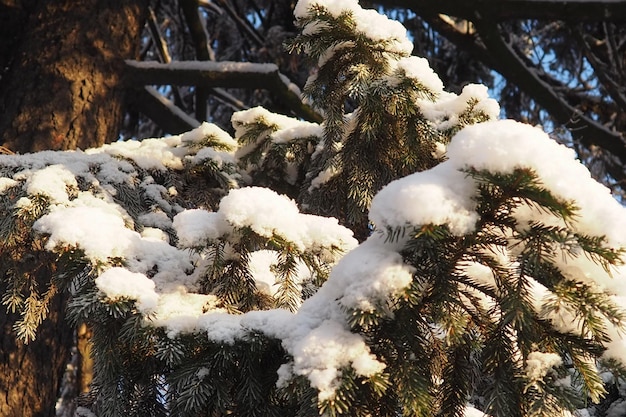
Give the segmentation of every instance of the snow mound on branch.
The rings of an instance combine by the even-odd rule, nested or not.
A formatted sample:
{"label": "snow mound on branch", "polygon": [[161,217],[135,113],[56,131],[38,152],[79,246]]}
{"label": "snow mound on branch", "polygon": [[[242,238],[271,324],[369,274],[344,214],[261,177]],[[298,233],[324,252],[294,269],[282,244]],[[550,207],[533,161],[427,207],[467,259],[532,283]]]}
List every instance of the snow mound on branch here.
{"label": "snow mound on branch", "polygon": [[[296,19],[300,19],[305,18],[313,7],[324,7],[328,13],[334,17],[338,17],[343,13],[351,13],[356,26],[356,32],[360,32],[369,38],[375,41],[389,41],[389,44],[385,45],[386,50],[406,55],[410,55],[413,49],[413,43],[408,39],[406,28],[399,22],[388,18],[387,16],[380,14],[375,10],[361,8],[357,0],[300,0],[296,5],[294,12]],[[304,34],[316,32],[319,24],[315,22],[306,26],[303,30]]]}
{"label": "snow mound on branch", "polygon": [[[486,116],[488,120],[497,120],[500,112],[500,107],[497,101],[489,97],[488,90],[486,86],[479,84],[467,84],[459,95],[441,90],[434,90],[437,94],[437,98],[433,101],[426,99],[419,100],[418,104],[424,116],[429,120],[434,123],[437,128],[442,131],[459,125],[459,117],[467,108],[469,103],[474,102],[473,110],[481,112]],[[426,79],[427,71],[418,75]],[[417,81],[422,80],[416,76]]]}
{"label": "snow mound on branch", "polygon": [[[181,170],[185,159],[193,159],[196,155],[191,155],[189,148],[209,138],[218,145],[232,152],[236,151],[237,143],[227,133],[218,127],[205,122],[198,127],[182,134],[161,138],[151,138],[140,141],[119,141],[96,148],[86,150],[85,152],[90,155],[105,153],[112,156],[124,158],[132,161],[142,169],[149,170],[165,171],[169,169]],[[227,152],[216,152],[222,159],[226,159]]]}
{"label": "snow mound on branch", "polygon": [[390,61],[390,65],[393,67],[404,72],[405,76],[418,82],[428,89],[432,93],[437,95],[444,91],[443,83],[439,77],[430,66],[427,59],[415,56],[411,56],[402,58],[396,61]]}
{"label": "snow mound on branch", "polygon": [[[611,195],[609,189],[592,179],[590,173],[575,157],[574,151],[550,139],[547,134],[535,127],[509,120],[502,120],[482,123],[466,127],[453,137],[447,149],[447,160],[430,170],[417,173],[395,181],[383,188],[373,200],[369,217],[378,228],[448,224],[452,232],[459,235],[473,231],[478,214],[474,212],[476,188],[475,181],[461,172],[465,169],[472,168],[498,173],[511,173],[516,169],[524,168],[533,170],[541,180],[542,184],[556,197],[566,201],[576,201],[580,210],[575,227],[582,233],[599,236],[606,236],[610,245],[619,246],[626,244],[626,219],[623,208]],[[521,220],[530,213],[519,211]],[[532,211],[533,218],[542,213]]]}
{"label": "snow mound on branch", "polygon": [[214,240],[226,234],[230,229],[220,214],[200,209],[189,209],[175,215],[172,226],[176,230],[180,246],[188,248],[199,247],[205,244],[210,240]]}
{"label": "snow mound on branch", "polygon": [[29,195],[34,195],[38,194],[48,196],[52,203],[65,203],[69,201],[68,188],[77,188],[78,184],[74,175],[67,167],[61,164],[57,164],[31,172],[27,170],[22,172],[14,177],[15,180],[26,179],[26,190]]}
{"label": "snow mound on branch", "polygon": [[[460,235],[472,232],[479,217],[475,210],[476,183],[462,171],[468,168],[506,173],[522,168],[534,170],[547,188],[556,196],[565,200],[576,200],[584,214],[575,226],[586,233],[611,236],[611,243],[623,242],[626,226],[615,232],[610,225],[623,222],[624,210],[610,195],[606,189],[595,182],[569,149],[559,145],[538,129],[511,121],[495,121],[466,127],[453,138],[447,150],[447,160],[429,171],[414,174],[391,183],[374,198],[370,218],[378,228],[401,228],[408,225],[447,224],[452,232]],[[398,251],[402,246],[401,242],[386,241],[381,234],[376,233],[341,259],[332,271],[329,280],[293,314],[277,310],[252,312],[236,317],[228,316],[217,310],[210,311],[200,317],[192,327],[206,331],[210,338],[230,343],[254,328],[279,339],[293,360],[281,368],[279,384],[296,375],[305,376],[318,391],[320,400],[332,398],[340,382],[341,370],[350,365],[358,375],[369,377],[386,368],[370,351],[363,337],[351,332],[345,312],[354,309],[371,312],[401,293],[411,283],[413,268],[404,264]],[[234,191],[224,199],[217,213],[182,212],[175,220],[177,231],[184,241],[196,243],[216,234],[226,224],[230,227],[248,227],[265,237],[279,232],[290,240],[301,242],[307,216],[299,213],[294,202],[267,190],[253,187]],[[571,273],[588,274],[586,279],[610,286],[610,277],[605,273],[599,276],[591,261],[583,258],[558,266],[562,268],[575,267],[581,271]],[[616,335],[614,345],[609,346],[609,353],[624,352],[623,341]],[[626,294],[622,285],[613,283],[615,294]],[[516,212],[522,224],[528,213]],[[544,295],[539,287],[535,292],[539,301]],[[467,415],[480,415],[478,411],[468,408]],[[309,230],[326,230],[321,226]],[[554,326],[559,326],[557,319],[553,318]],[[534,210],[533,216],[544,215]]]}
{"label": "snow mound on branch", "polygon": [[[373,198],[369,217],[379,230],[401,230],[406,227],[420,227],[431,224],[448,226],[452,234],[461,235],[474,231],[479,215],[475,212],[476,182],[461,171],[469,168],[506,174],[518,169],[530,169],[536,173],[542,186],[558,199],[575,202],[578,210],[574,223],[567,226],[577,233],[593,236],[604,236],[609,247],[620,248],[626,246],[626,209],[613,198],[609,189],[594,180],[586,167],[576,160],[574,151],[552,140],[540,129],[510,120],[503,120],[482,123],[466,127],[453,137],[447,149],[447,160],[428,171],[420,172],[395,181],[386,186]],[[626,305],[626,267],[620,266],[608,271],[587,256],[557,256],[554,261],[556,265],[568,279],[587,284],[597,291],[607,291],[617,305]],[[518,222],[518,227],[525,228],[534,220],[548,225],[565,226],[561,219],[531,206],[521,205],[512,213]],[[606,322],[607,330],[612,339],[604,356],[626,362],[626,341],[623,332]],[[548,317],[555,328],[565,332],[581,333],[578,324],[572,322],[572,315],[555,315]],[[540,313],[542,301],[550,293],[536,282],[533,288],[536,309]],[[401,237],[395,244],[401,249],[405,241]]]}
{"label": "snow mound on branch", "polygon": [[143,312],[148,312],[154,310],[157,305],[158,300],[158,296],[155,290],[155,283],[144,275],[139,273],[133,273],[124,268],[118,267],[114,267],[102,273],[95,281],[97,287],[101,291],[109,298],[113,300],[124,298],[133,299],[137,301],[137,307]]}
{"label": "snow mound on branch", "polygon": [[51,252],[58,246],[67,246],[81,248],[84,252],[86,257],[95,262],[100,261],[105,261],[109,258],[124,256],[133,244],[133,240],[139,237],[137,233],[126,228],[121,217],[97,207],[68,207],[58,209],[42,217],[34,223],[33,229],[40,233],[50,234],[45,248]]}
{"label": "snow mound on branch", "polygon": [[191,247],[200,246],[208,240],[214,240],[237,229],[248,228],[263,237],[279,236],[293,244],[300,251],[330,247],[345,251],[352,249],[357,243],[349,229],[339,225],[337,219],[302,214],[294,201],[267,188],[259,187],[247,187],[233,190],[221,200],[218,211],[211,213],[200,210],[186,210],[175,216],[173,225],[179,237],[181,246]]}

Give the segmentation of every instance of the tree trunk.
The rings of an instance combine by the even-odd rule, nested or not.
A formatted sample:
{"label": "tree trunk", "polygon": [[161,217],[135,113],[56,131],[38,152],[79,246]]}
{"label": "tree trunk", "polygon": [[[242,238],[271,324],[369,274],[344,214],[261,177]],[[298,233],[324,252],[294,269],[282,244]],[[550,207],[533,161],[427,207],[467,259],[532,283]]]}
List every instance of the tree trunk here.
{"label": "tree trunk", "polygon": [[[0,73],[0,145],[21,153],[49,149],[59,150],[97,146],[117,138],[119,126],[123,115],[124,92],[121,83],[125,59],[136,58],[141,33],[149,0],[47,0],[39,2],[28,17],[26,25],[18,35],[22,37],[10,44],[14,46],[11,58],[7,56],[7,49],[3,48],[3,62],[9,64],[8,68]],[[5,306],[0,306],[0,417],[53,417],[60,384],[73,342],[73,331],[64,320],[67,296],[61,293],[51,302],[49,316],[40,326],[36,340],[26,345],[16,339],[13,324],[18,316],[6,313]],[[48,277],[42,276],[41,286],[45,287]],[[0,291],[6,288],[0,275]]]}
{"label": "tree trunk", "polygon": [[[13,325],[18,316],[13,314],[0,313],[0,331],[2,332],[0,342],[0,417],[54,417],[59,387],[73,342],[73,330],[64,320],[64,311],[67,295],[56,296],[50,306],[50,314],[40,327],[36,340],[26,345],[16,339]],[[4,286],[0,284],[0,289],[4,290]]]}
{"label": "tree trunk", "polygon": [[135,58],[147,8],[147,0],[48,0],[39,3],[37,9],[32,13],[7,71],[0,80],[0,145],[20,153],[50,149],[60,150],[93,147],[116,139],[123,114],[124,93],[121,82],[125,59]]}

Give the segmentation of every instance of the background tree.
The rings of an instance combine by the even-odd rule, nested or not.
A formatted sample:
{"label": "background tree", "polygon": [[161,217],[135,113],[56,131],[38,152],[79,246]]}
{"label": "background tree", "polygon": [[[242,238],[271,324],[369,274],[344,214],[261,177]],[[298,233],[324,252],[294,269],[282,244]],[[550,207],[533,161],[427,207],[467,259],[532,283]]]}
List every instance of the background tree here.
{"label": "background tree", "polygon": [[[623,107],[621,92],[623,30],[623,5],[619,2],[604,2],[600,1],[563,3],[547,1],[541,4],[510,1],[501,4],[451,1],[443,3],[387,1],[370,4],[380,7],[407,27],[415,45],[414,53],[428,58],[450,90],[458,93],[467,82],[482,82],[495,88],[505,113],[513,117],[548,126],[560,140],[573,146],[593,169],[594,175],[605,182],[619,194],[622,179],[623,129],[619,116]],[[213,53],[217,60],[230,60],[243,55],[246,61],[277,62],[281,71],[301,87],[306,75],[306,67],[300,58],[283,56],[277,46],[286,36],[294,33],[287,2],[272,3],[272,7],[264,8],[264,3],[242,2],[207,3],[201,10],[201,17],[206,19],[209,38],[199,36],[188,38],[187,50],[203,49],[205,44],[214,45]],[[165,13],[164,21],[169,29],[176,20],[172,18],[172,9],[161,11],[157,8],[157,15]],[[238,30],[223,32],[217,28],[227,23]],[[230,100],[230,104],[241,109],[240,104],[255,105],[248,98],[238,104]],[[211,118],[224,126],[228,125],[228,117],[221,120]],[[171,83],[181,83],[180,76],[172,75]],[[218,104],[220,99],[213,94],[209,101]],[[212,118],[219,114],[210,104]],[[182,59],[172,50],[173,59]],[[229,49],[235,43],[239,49]],[[212,56],[206,51],[203,56]],[[188,12],[184,16],[196,15]],[[494,71],[501,75],[494,77]]]}
{"label": "background tree", "polygon": [[[137,57],[140,36],[147,10],[147,2],[133,1],[121,3],[113,1],[49,1],[43,2],[9,1],[0,3],[1,34],[0,43],[0,143],[5,151],[24,152],[48,149],[70,149],[97,146],[117,137],[123,114],[123,105],[126,92],[121,83],[125,59]],[[57,294],[57,289],[49,280],[58,272],[49,263],[51,258],[27,256],[13,244],[29,246],[28,239],[14,236],[15,242],[3,234],[3,253],[10,251],[12,260],[2,266],[0,286],[3,295],[7,290],[7,274],[27,274],[32,278],[31,286],[48,288],[45,297],[51,299],[49,319],[41,326],[41,337],[26,346],[28,339],[13,338],[15,324],[19,317],[14,306],[8,306],[6,297],[1,298],[7,313],[0,315],[2,338],[0,369],[0,414],[4,416],[53,416],[60,384],[74,341],[73,331],[65,321],[66,296]],[[2,211],[3,223],[10,212]]]}

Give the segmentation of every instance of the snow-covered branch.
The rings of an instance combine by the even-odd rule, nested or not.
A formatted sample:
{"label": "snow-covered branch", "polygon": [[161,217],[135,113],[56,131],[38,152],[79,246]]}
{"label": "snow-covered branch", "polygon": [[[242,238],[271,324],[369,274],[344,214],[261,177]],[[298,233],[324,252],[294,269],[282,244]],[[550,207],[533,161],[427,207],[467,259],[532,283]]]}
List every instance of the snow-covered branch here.
{"label": "snow-covered branch", "polygon": [[276,65],[240,62],[221,62],[199,61],[174,62],[167,64],[163,64],[156,62],[143,62],[127,60],[126,82],[129,86],[134,87],[146,85],[192,85],[206,87],[239,88],[250,89],[266,89],[277,95],[297,116],[310,121],[321,121],[320,116],[312,109],[301,101],[298,87],[281,74]]}

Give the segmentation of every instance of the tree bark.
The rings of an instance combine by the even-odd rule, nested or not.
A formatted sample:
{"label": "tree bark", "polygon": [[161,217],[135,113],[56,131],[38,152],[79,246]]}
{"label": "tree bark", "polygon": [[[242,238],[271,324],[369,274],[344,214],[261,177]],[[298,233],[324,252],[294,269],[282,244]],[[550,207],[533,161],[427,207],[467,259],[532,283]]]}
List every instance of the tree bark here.
{"label": "tree bark", "polygon": [[[22,153],[47,149],[61,150],[97,146],[117,138],[120,123],[123,115],[124,89],[121,84],[125,59],[136,58],[149,0],[47,0],[38,2],[35,8],[29,12],[24,29],[19,32],[20,39],[12,40],[10,46],[2,48],[2,62],[9,66],[0,73],[0,146]],[[13,326],[18,316],[7,312],[5,306],[0,306],[0,417],[54,417],[59,388],[73,341],[74,332],[65,321],[66,294],[58,294],[52,300],[48,316],[39,327],[36,340],[26,344],[16,338]],[[44,274],[38,278],[41,287],[45,287],[51,276]],[[0,295],[6,287],[4,280],[0,275]],[[12,2],[1,0],[3,7]]]}
{"label": "tree bark", "polygon": [[147,0],[50,0],[39,3],[37,9],[31,14],[26,28],[7,71],[0,80],[0,144],[14,151],[22,153],[47,149],[62,150],[97,146],[117,138],[121,120],[123,116],[124,90],[121,85],[125,59],[136,58],[140,37],[147,10]]}
{"label": "tree bark", "polygon": [[[13,327],[18,314],[6,314],[3,305],[0,315],[0,331],[2,332],[0,342],[0,417],[54,417],[59,387],[73,342],[73,330],[64,320],[64,311],[67,295],[62,295],[54,298],[50,306],[50,313],[39,329],[36,340],[26,344],[16,339]],[[4,291],[4,286],[0,284],[0,289]]]}

